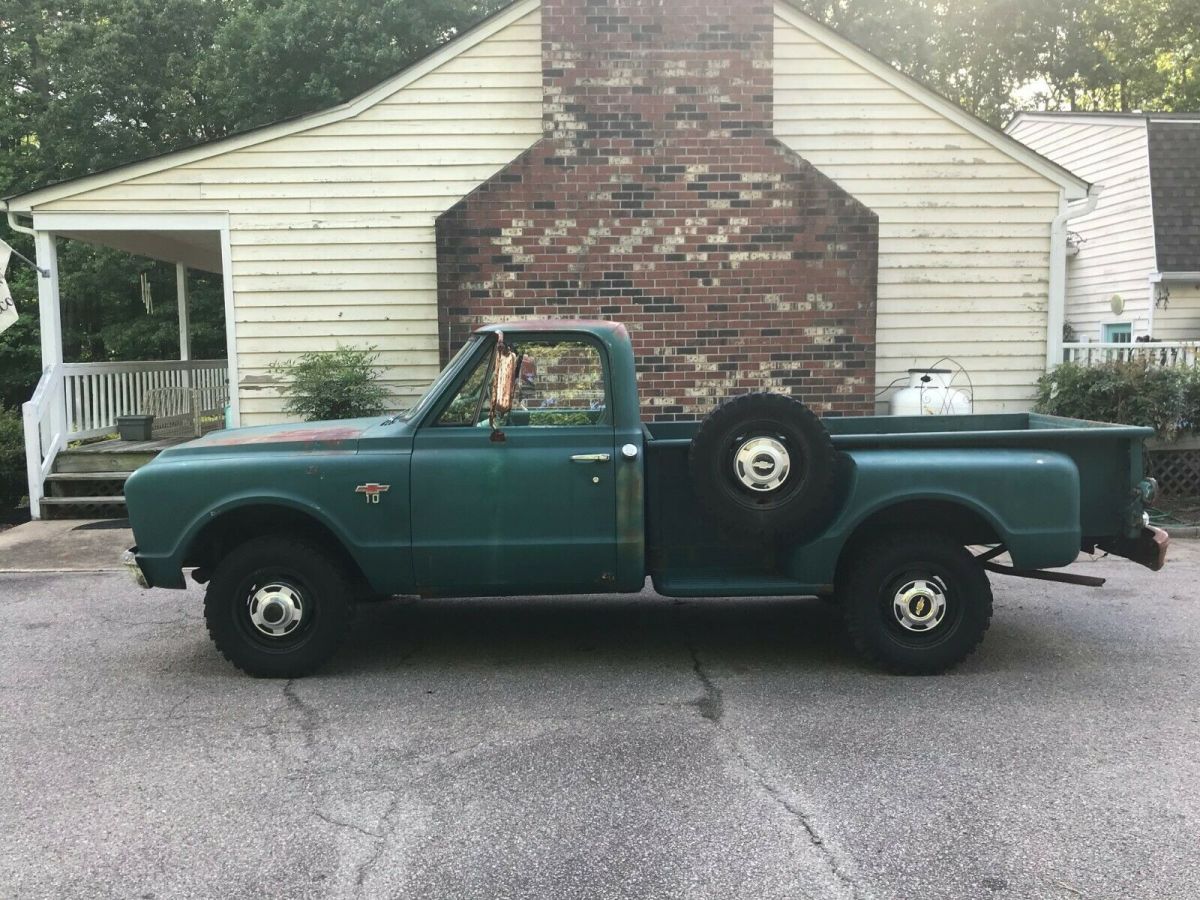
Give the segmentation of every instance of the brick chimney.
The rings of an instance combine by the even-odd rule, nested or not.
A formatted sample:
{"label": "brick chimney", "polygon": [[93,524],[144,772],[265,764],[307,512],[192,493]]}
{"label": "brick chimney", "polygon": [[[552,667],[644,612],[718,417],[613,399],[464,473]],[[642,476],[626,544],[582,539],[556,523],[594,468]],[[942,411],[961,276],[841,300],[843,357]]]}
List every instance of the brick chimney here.
{"label": "brick chimney", "polygon": [[773,12],[771,3],[720,4],[705,0],[542,0],[543,139],[441,216],[437,224],[439,327],[444,358],[481,322],[527,317],[593,317],[618,319],[629,325],[639,359],[639,386],[647,419],[687,419],[702,415],[723,397],[754,390],[788,392],[827,414],[873,413],[877,216],[772,137]]}

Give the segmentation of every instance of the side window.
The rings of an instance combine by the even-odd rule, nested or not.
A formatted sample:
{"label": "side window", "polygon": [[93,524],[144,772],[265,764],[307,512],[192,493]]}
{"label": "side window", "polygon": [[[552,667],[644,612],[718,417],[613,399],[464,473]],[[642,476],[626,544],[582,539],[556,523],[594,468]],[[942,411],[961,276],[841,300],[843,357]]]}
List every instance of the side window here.
{"label": "side window", "polygon": [[513,409],[508,419],[507,426],[571,426],[603,424],[609,420],[603,364],[598,350],[590,343],[579,341],[527,341],[513,347],[519,353],[518,380]]}
{"label": "side window", "polygon": [[[512,410],[498,426],[504,428],[581,426],[607,424],[609,420],[604,367],[599,350],[588,342],[575,340],[523,339],[515,335],[507,342],[518,358],[515,374],[517,379]],[[488,352],[463,383],[455,397],[435,423],[439,426],[487,426],[492,376],[492,353]]]}
{"label": "side window", "polygon": [[481,409],[484,422],[487,418],[485,385],[490,385],[490,372],[492,361],[492,353],[488,352],[477,364],[472,372],[463,383],[455,397],[438,418],[435,425],[440,426],[472,426],[478,423]]}

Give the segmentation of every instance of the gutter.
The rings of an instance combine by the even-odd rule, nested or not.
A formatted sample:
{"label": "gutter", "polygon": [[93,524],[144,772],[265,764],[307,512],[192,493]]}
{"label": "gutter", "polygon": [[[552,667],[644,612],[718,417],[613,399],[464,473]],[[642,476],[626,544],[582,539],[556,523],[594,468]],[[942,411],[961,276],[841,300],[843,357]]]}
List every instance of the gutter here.
{"label": "gutter", "polygon": [[1172,282],[1200,282],[1200,271],[1193,272],[1181,271],[1171,271],[1167,272],[1157,271],[1148,276],[1151,283]]}
{"label": "gutter", "polygon": [[1060,212],[1051,223],[1051,239],[1050,268],[1048,286],[1048,304],[1046,366],[1047,372],[1062,362],[1062,335],[1065,318],[1067,241],[1067,223],[1073,219],[1087,215],[1094,211],[1104,190],[1104,184],[1092,184],[1083,200],[1068,203],[1064,195],[1060,201]]}
{"label": "gutter", "polygon": [[[33,229],[19,224],[16,218],[16,214],[10,209],[7,199],[1,200],[7,212],[7,219],[9,227],[18,232],[28,234],[36,239],[38,233]],[[35,268],[41,278],[49,278],[50,274],[48,270],[43,268],[34,261],[29,259],[14,249],[9,248],[11,253]],[[1,278],[4,273],[0,273]]]}

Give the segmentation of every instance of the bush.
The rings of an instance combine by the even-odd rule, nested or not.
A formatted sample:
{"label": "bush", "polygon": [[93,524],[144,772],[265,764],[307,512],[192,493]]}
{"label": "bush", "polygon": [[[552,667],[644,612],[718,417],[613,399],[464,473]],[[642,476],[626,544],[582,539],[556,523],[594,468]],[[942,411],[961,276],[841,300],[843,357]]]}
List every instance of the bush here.
{"label": "bush", "polygon": [[1189,368],[1157,367],[1138,360],[1089,367],[1071,363],[1062,364],[1039,379],[1036,411],[1043,413],[1106,422],[1154,427],[1161,438],[1170,440],[1184,433],[1200,431],[1200,372]]}
{"label": "bush", "polygon": [[17,410],[0,406],[0,513],[16,507],[27,491],[26,467],[22,417]]}
{"label": "bush", "polygon": [[383,412],[390,397],[386,388],[377,383],[382,371],[374,366],[379,354],[373,346],[361,349],[339,345],[335,351],[305,353],[296,360],[272,364],[270,370],[288,379],[279,389],[286,399],[285,411],[299,416],[306,421],[315,421],[377,415]]}

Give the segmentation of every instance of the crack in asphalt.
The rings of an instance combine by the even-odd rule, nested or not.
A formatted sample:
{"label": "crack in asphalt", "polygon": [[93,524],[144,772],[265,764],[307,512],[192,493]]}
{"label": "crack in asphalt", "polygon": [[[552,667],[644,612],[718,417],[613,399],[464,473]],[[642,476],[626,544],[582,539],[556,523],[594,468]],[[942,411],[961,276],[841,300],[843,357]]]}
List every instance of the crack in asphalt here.
{"label": "crack in asphalt", "polygon": [[865,896],[853,879],[845,870],[832,849],[827,843],[811,820],[811,816],[787,797],[781,788],[771,783],[761,769],[752,764],[746,755],[734,743],[733,752],[743,770],[750,774],[765,793],[772,800],[802,827],[812,846],[818,850],[833,875],[849,888],[853,897],[861,897]]}
{"label": "crack in asphalt", "polygon": [[723,692],[712,680],[704,669],[694,644],[689,637],[687,646],[693,665],[693,671],[704,689],[704,695],[692,702],[702,717],[719,727],[724,714]]}
{"label": "crack in asphalt", "polygon": [[376,835],[377,841],[374,851],[368,859],[358,866],[355,875],[355,886],[356,896],[361,896],[364,890],[367,879],[386,849],[392,836],[398,827],[398,822],[391,821],[398,810],[401,798],[399,792],[393,789],[389,791],[391,795],[391,800],[386,810],[380,818],[380,833]]}
{"label": "crack in asphalt", "polygon": [[296,692],[296,679],[292,678],[287,680],[283,690],[283,696],[287,704],[288,710],[298,714],[300,729],[306,750],[311,754],[316,749],[316,732],[321,722],[320,715],[306,702],[300,698]]}
{"label": "crack in asphalt", "polygon": [[381,840],[385,836],[377,832],[366,829],[354,823],[336,819],[318,808],[313,811],[316,818],[336,827],[350,829],[376,840]]}
{"label": "crack in asphalt", "polygon": [[824,861],[833,876],[850,890],[851,896],[857,898],[866,896],[845,868],[812,821],[811,815],[787,797],[784,791],[768,779],[762,768],[754,765],[740,747],[736,738],[723,723],[724,713],[723,692],[705,668],[694,641],[684,624],[685,646],[692,662],[692,671],[704,690],[704,695],[690,704],[723,736],[740,768],[751,777],[763,793],[801,827],[805,836]]}

